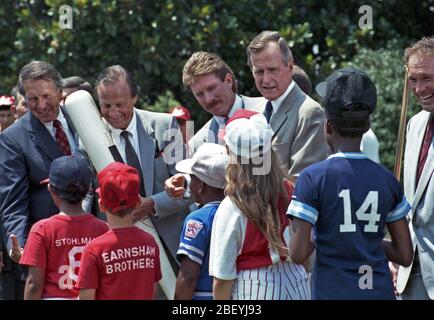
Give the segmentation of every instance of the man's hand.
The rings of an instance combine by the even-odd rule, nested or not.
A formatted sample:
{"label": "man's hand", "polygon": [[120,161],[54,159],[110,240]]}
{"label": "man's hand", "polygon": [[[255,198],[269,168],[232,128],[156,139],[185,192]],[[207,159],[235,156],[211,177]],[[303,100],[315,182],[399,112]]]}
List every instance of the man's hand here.
{"label": "man's hand", "polygon": [[389,267],[391,275],[394,288],[394,291],[396,296],[400,294],[396,291],[397,280],[397,276],[399,265],[395,265],[393,262],[389,261]]}
{"label": "man's hand", "polygon": [[24,250],[23,249],[19,244],[17,238],[13,233],[12,235],[11,233],[10,238],[12,242],[12,249],[10,253],[10,256],[12,260],[16,263],[19,263],[21,257]]}
{"label": "man's hand", "polygon": [[177,198],[182,198],[184,194],[185,190],[184,186],[185,184],[185,178],[183,174],[178,173],[173,176],[169,178],[165,181],[165,190],[169,196],[176,199]]}
{"label": "man's hand", "polygon": [[154,201],[150,198],[142,198],[141,196],[141,202],[139,207],[135,209],[134,209],[133,213],[132,213],[135,218],[135,221],[137,221],[148,217],[154,213],[155,212],[154,207]]}

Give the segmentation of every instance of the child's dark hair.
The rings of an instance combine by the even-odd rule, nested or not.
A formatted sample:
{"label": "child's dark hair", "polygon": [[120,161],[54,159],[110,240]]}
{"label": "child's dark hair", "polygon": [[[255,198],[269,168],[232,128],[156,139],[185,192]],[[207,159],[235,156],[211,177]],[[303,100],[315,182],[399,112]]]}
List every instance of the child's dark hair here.
{"label": "child's dark hair", "polygon": [[62,190],[57,188],[52,185],[50,185],[53,192],[61,198],[71,204],[76,204],[81,202],[85,197],[88,191],[88,190],[84,191],[83,187],[77,188],[71,187],[70,190]]}
{"label": "child's dark hair", "polygon": [[[354,138],[361,137],[364,133],[368,131],[370,127],[370,117],[368,112],[368,108],[363,104],[351,104],[347,106],[341,111],[346,115],[341,116],[337,116],[332,114],[326,110],[326,116],[329,121],[334,129],[343,137]],[[351,116],[351,112],[359,112],[362,111],[367,111],[366,115],[358,116]]]}

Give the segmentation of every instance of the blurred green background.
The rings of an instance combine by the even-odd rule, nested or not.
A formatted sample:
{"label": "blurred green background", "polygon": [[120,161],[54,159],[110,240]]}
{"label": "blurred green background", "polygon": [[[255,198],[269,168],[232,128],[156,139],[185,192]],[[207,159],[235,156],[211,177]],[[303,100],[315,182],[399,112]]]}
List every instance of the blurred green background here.
{"label": "blurred green background", "polygon": [[[245,48],[253,37],[262,30],[277,30],[286,38],[294,54],[295,62],[305,69],[311,78],[314,85],[323,80],[333,70],[344,65],[353,65],[367,71],[377,85],[379,97],[377,110],[373,118],[372,126],[380,142],[381,162],[393,170],[404,74],[403,61],[403,49],[422,37],[433,34],[434,26],[434,1],[389,0],[385,1],[312,1],[279,0],[275,1],[255,0],[217,0],[209,1],[161,0],[143,1],[30,0],[26,1],[0,1],[0,94],[8,93],[16,83],[20,68],[33,59],[50,61],[60,71],[63,77],[78,75],[92,83],[103,68],[113,64],[120,64],[130,70],[141,89],[138,107],[163,112],[180,103],[191,109],[198,126],[210,118],[199,106],[190,92],[183,88],[181,78],[183,65],[193,52],[203,50],[217,53],[231,66],[238,80],[240,94],[258,96],[249,68],[246,63]],[[59,26],[59,8],[63,5],[71,6],[73,14],[73,30],[62,30]],[[373,16],[371,29],[359,29],[359,19],[364,15],[358,11],[362,5],[371,5]],[[410,116],[420,109],[411,96],[409,110]]]}

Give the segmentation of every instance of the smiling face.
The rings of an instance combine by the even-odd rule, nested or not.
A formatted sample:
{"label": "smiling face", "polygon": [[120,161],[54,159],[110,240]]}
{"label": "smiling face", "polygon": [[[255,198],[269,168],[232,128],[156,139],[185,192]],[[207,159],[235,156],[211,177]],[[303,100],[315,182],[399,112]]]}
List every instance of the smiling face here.
{"label": "smiling face", "polygon": [[52,80],[39,79],[37,80],[28,80],[23,83],[25,94],[26,104],[28,108],[37,119],[44,123],[50,122],[56,119],[58,115],[60,102],[62,98],[62,90],[58,88]]}
{"label": "smiling face", "polygon": [[110,124],[112,126],[117,129],[126,129],[128,126],[133,116],[134,106],[137,100],[137,96],[133,97],[127,82],[124,78],[120,78],[117,80],[106,84],[102,82],[98,85],[97,91],[102,115]]}
{"label": "smiling face", "polygon": [[421,104],[424,110],[430,112],[434,112],[434,56],[426,54],[414,54],[409,58],[407,68],[408,66],[409,83],[411,89]]}
{"label": "smiling face", "polygon": [[200,76],[196,76],[190,86],[191,91],[203,109],[215,116],[227,116],[231,109],[235,101],[235,94],[232,88],[234,79],[230,73],[227,73],[223,81],[219,79],[214,73],[208,73]]}
{"label": "smiling face", "polygon": [[270,42],[265,48],[257,52],[252,52],[251,56],[252,70],[253,75],[257,89],[262,95],[264,97],[269,100],[275,100],[284,94],[292,80],[293,61],[289,60],[286,66],[282,60],[282,56],[278,44],[274,42]]}

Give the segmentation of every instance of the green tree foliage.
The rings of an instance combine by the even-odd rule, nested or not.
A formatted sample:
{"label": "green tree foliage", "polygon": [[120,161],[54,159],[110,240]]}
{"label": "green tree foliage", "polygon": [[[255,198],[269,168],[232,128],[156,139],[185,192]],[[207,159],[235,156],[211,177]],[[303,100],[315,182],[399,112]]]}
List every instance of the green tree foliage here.
{"label": "green tree foliage", "polygon": [[[363,48],[377,49],[385,48],[386,43],[392,43],[399,55],[407,45],[434,30],[433,0],[415,2],[406,0],[371,1],[341,0],[327,1],[307,0],[303,1],[287,0],[135,0],[11,0],[0,2],[0,46],[0,91],[8,91],[15,84],[21,67],[32,59],[46,60],[55,65],[64,77],[79,75],[92,83],[103,68],[113,64],[120,64],[130,70],[141,88],[139,105],[145,108],[158,102],[158,97],[170,92],[184,105],[190,108],[199,126],[210,117],[201,110],[191,93],[182,86],[181,76],[184,63],[193,52],[203,50],[217,53],[230,65],[237,77],[240,92],[249,95],[258,95],[250,71],[246,64],[245,48],[253,37],[262,30],[278,30],[288,41],[293,51],[296,63],[305,68],[314,83],[324,79],[331,70],[351,60]],[[73,8],[73,30],[62,30],[59,26],[59,7],[66,4]],[[358,25],[361,15],[358,11],[361,4],[370,4],[373,10],[373,29],[360,29]],[[392,96],[398,106],[400,102],[400,96]]]}

